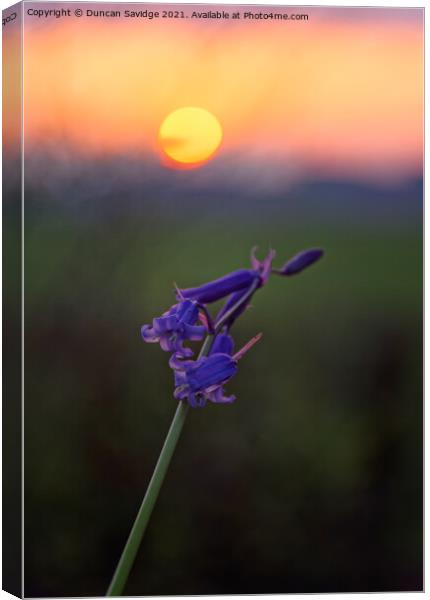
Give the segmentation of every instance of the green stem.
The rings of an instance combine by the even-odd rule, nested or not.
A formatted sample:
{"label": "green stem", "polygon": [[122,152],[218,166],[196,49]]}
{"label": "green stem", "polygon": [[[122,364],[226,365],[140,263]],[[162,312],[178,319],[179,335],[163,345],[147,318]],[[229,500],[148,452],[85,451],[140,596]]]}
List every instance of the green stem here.
{"label": "green stem", "polygon": [[[180,401],[179,403],[149,484],[140,508],[107,592],[107,596],[121,596],[135,559],[145,531],[157,499],[168,468],[182,430],[189,408],[188,403]],[[213,340],[214,335],[208,335],[203,344],[198,358],[205,356],[209,353]]]}

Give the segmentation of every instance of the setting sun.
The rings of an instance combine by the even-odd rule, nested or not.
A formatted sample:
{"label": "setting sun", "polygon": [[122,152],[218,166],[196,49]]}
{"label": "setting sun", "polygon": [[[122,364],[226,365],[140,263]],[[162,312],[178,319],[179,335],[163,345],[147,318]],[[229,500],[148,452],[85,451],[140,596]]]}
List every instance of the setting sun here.
{"label": "setting sun", "polygon": [[193,107],[184,107],[174,111],[167,116],[162,123],[159,132],[159,141],[162,149],[166,155],[176,163],[189,167],[197,166],[211,158],[221,143],[222,137],[222,129],[220,123],[213,114],[201,108]]}

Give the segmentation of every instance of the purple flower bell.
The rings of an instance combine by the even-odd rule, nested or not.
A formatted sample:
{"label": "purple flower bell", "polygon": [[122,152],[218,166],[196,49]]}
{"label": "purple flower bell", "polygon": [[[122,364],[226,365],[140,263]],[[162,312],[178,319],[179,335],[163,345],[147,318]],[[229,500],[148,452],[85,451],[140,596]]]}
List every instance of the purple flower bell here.
{"label": "purple flower bell", "polygon": [[161,348],[165,351],[169,352],[173,352],[179,356],[185,357],[189,357],[193,355],[193,351],[189,348],[183,347],[183,342],[187,340],[194,341],[201,341],[204,337],[206,333],[206,328],[202,325],[196,325],[199,318],[199,306],[197,302],[192,300],[184,300],[173,306],[160,317],[153,319],[152,326],[148,325],[143,325],[141,329],[141,334],[144,341],[150,343],[160,343]]}
{"label": "purple flower bell", "polygon": [[237,363],[231,356],[221,353],[215,353],[207,357],[203,357],[197,361],[187,361],[183,363],[182,369],[175,371],[175,387],[174,397],[179,400],[183,400],[187,399],[189,404],[194,408],[205,406],[207,400],[220,403],[232,403],[235,399],[234,395],[229,397],[224,395],[223,385],[237,373]]}
{"label": "purple flower bell", "polygon": [[281,269],[277,270],[273,270],[274,273],[285,276],[291,276],[299,273],[306,268],[310,266],[321,258],[324,254],[323,249],[319,248],[312,248],[301,252],[297,254],[286,263],[284,265]]}
{"label": "purple flower bell", "polygon": [[234,344],[232,337],[228,334],[221,333],[216,337],[209,356],[205,356],[195,361],[181,361],[177,355],[173,355],[169,363],[175,374],[175,386],[174,397],[179,400],[187,400],[190,406],[194,408],[204,407],[207,401],[224,404],[232,402],[237,398],[225,395],[223,387],[236,373],[238,360],[261,338],[261,334],[255,337],[236,354],[232,356]]}
{"label": "purple flower bell", "polygon": [[234,292],[248,289],[258,278],[258,273],[251,269],[240,269],[216,280],[209,282],[198,287],[178,290],[178,297],[189,298],[201,303],[209,303],[214,302],[229,295]]}
{"label": "purple flower bell", "polygon": [[275,251],[271,250],[263,261],[256,260],[253,249],[251,256],[251,269],[241,269],[230,273],[225,276],[197,287],[178,290],[178,299],[191,298],[201,303],[211,303],[223,298],[232,294],[236,294],[235,297],[240,298],[243,293],[244,296],[251,287],[258,288],[264,285],[267,281],[270,275],[272,262],[275,255]]}

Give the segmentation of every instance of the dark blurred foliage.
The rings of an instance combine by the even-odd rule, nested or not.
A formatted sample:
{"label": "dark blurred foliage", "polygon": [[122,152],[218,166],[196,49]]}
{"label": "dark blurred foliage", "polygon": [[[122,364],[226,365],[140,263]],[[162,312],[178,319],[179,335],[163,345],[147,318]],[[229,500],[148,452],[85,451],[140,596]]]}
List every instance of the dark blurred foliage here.
{"label": "dark blurred foliage", "polygon": [[175,409],[167,354],[140,341],[140,327],[173,303],[173,282],[189,287],[248,264],[248,252],[254,244],[278,249],[278,265],[304,247],[320,245],[327,249],[324,260],[294,279],[275,278],[255,296],[254,306],[236,325],[238,345],[262,330],[264,339],[241,361],[239,373],[226,389],[238,397],[236,404],[191,411],[125,592],[131,595],[182,594],[394,591],[422,589],[422,237],[419,223],[336,222],[336,218],[296,223],[287,208],[273,219],[267,211],[241,218],[216,211],[216,203],[204,204],[188,219],[175,219],[175,212],[137,216],[127,211],[105,219],[99,203],[100,219],[95,219],[90,198],[72,216],[53,202],[43,206],[36,193],[26,196],[25,255],[25,596],[63,596],[104,595],[141,501]]}

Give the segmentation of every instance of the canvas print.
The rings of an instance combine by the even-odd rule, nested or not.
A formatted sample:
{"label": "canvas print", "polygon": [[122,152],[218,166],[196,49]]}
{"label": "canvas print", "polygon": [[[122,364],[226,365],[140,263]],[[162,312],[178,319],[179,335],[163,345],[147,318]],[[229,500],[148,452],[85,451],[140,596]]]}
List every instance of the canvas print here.
{"label": "canvas print", "polygon": [[349,7],[24,1],[3,11],[3,37],[4,469],[4,590],[23,597],[138,596],[422,591],[423,587],[422,429],[423,425],[423,9]]}

